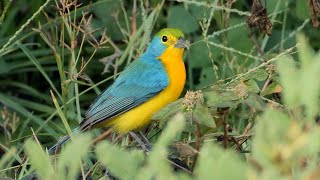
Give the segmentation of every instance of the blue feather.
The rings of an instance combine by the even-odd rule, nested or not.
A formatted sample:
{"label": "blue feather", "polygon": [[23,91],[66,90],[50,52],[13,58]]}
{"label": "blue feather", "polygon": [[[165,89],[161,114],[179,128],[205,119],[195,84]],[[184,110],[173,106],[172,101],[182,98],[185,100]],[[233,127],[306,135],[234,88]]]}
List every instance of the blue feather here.
{"label": "blue feather", "polygon": [[93,104],[90,107],[86,114],[85,119],[80,123],[80,129],[85,130],[98,123],[117,116],[147,101],[159,93],[168,86],[169,80],[164,66],[161,61],[156,58],[162,54],[166,47],[161,42],[160,37],[155,37],[152,41],[147,50],[140,58],[132,63],[127,67],[110,87],[100,94]]}

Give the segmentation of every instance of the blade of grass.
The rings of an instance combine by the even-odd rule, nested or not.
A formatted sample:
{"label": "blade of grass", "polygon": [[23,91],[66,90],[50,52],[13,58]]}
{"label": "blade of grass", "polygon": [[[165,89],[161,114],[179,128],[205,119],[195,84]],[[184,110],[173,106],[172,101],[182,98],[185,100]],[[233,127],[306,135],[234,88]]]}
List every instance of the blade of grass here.
{"label": "blade of grass", "polygon": [[44,128],[48,133],[52,134],[56,134],[55,130],[54,130],[46,124],[44,124],[44,120],[34,115],[26,109],[19,104],[10,99],[6,94],[0,93],[0,102],[12,109],[16,111],[22,115],[33,120],[36,123]]}
{"label": "blade of grass", "polygon": [[62,97],[58,91],[55,87],[53,83],[47,74],[44,70],[39,62],[26,47],[22,44],[18,42],[17,45],[26,55],[33,63],[39,71],[44,77],[46,79],[50,86],[58,96],[61,101],[62,99]]}
{"label": "blade of grass", "polygon": [[64,113],[63,113],[61,108],[58,103],[55,96],[52,91],[50,91],[52,98],[53,101],[59,115],[68,133],[72,140],[73,135],[72,137],[72,131],[65,116],[64,117]]}

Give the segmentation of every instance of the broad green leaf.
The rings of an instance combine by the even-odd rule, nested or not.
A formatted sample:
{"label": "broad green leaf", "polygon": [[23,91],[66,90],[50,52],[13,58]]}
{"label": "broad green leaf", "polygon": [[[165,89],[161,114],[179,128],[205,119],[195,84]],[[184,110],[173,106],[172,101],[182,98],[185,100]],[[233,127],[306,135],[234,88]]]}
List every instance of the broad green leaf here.
{"label": "broad green leaf", "polygon": [[299,19],[304,20],[310,17],[310,10],[308,6],[308,1],[298,1],[300,0],[296,1],[296,9],[295,7],[296,12],[295,14]]}
{"label": "broad green leaf", "polygon": [[216,126],[215,122],[212,116],[208,107],[202,106],[200,105],[196,107],[192,115],[194,120],[200,124],[203,125],[213,128],[217,127]]}
{"label": "broad green leaf", "polygon": [[265,110],[266,106],[265,102],[263,101],[259,95],[252,93],[250,93],[248,97],[245,100],[245,101],[249,106],[253,107],[258,110],[262,111]]}
{"label": "broad green leaf", "polygon": [[267,71],[263,69],[259,69],[241,78],[241,80],[255,79],[259,81],[263,81],[267,79],[269,75]]}
{"label": "broad green leaf", "polygon": [[235,108],[240,102],[241,101],[238,95],[233,91],[227,91],[220,93],[213,91],[209,92],[204,92],[203,95],[204,93],[205,104],[209,106],[210,107],[228,107]]}
{"label": "broad green leaf", "polygon": [[[192,68],[208,68],[208,67],[212,68],[212,63],[210,58],[209,57],[209,50],[207,45],[204,41],[200,41],[204,38],[200,37],[199,37],[194,40],[194,41],[198,43],[192,45],[187,52],[187,55],[188,63],[191,67]],[[220,49],[210,46],[210,50],[213,56],[213,60],[218,61],[220,60],[215,57],[217,57],[222,53]],[[218,38],[209,38],[210,42],[214,42],[215,43],[220,44],[220,40],[219,42]]]}
{"label": "broad green leaf", "polygon": [[[286,1],[278,0],[268,0],[266,1],[267,9],[267,13],[269,14],[278,12],[285,9],[286,7],[285,5]],[[265,1],[261,1],[263,6],[265,5],[264,2]],[[274,11],[277,10],[276,12]]]}
{"label": "broad green leaf", "polygon": [[[243,26],[238,28],[230,30],[227,35],[228,45],[229,46],[237,50],[245,53],[249,53],[251,50],[253,46],[252,40],[250,38],[247,34],[248,34],[248,30],[246,26]],[[247,20],[243,17],[232,17],[234,18],[230,18],[230,25],[228,26],[233,26],[241,23],[246,21]],[[241,55],[235,54],[234,54],[232,54],[236,56],[240,59],[245,59],[248,58]]]}
{"label": "broad green leaf", "polygon": [[212,66],[210,64],[209,67],[203,67],[201,71],[200,78],[200,82],[197,86],[197,89],[201,89],[205,87],[207,87],[217,81],[215,73]]}
{"label": "broad green leaf", "polygon": [[201,180],[222,179],[235,179],[239,180],[243,179],[243,180],[247,179],[246,174],[247,169],[247,165],[239,159],[239,158],[234,152],[230,151],[226,151],[222,149],[213,143],[211,142],[206,142],[201,149],[194,173],[195,173],[195,179]]}
{"label": "broad green leaf", "polygon": [[252,92],[256,93],[260,92],[260,89],[256,82],[253,80],[251,79],[244,82],[244,83],[246,87],[246,89],[248,92]]}
{"label": "broad green leaf", "polygon": [[178,6],[173,6],[169,7],[168,13],[167,24],[168,27],[178,28],[181,29],[184,33],[188,33],[195,32],[199,27],[199,25],[196,19],[185,9],[183,5],[176,5]]}
{"label": "broad green leaf", "polygon": [[25,151],[29,158],[31,166],[32,166],[36,169],[37,173],[41,179],[45,179],[52,180],[57,179],[57,178],[53,170],[49,157],[41,147],[41,146],[34,141],[32,140],[28,140],[25,145]]}
{"label": "broad green leaf", "polygon": [[[97,17],[92,19],[92,29],[95,29],[103,27],[106,28],[106,31],[109,37],[112,37],[113,40],[122,40],[123,36],[115,18],[114,19],[113,15],[116,11],[121,10],[121,8],[120,1],[111,1],[111,0],[100,4],[99,6],[94,6],[93,11]],[[126,27],[123,13],[120,11],[118,14],[118,23],[124,28]]]}

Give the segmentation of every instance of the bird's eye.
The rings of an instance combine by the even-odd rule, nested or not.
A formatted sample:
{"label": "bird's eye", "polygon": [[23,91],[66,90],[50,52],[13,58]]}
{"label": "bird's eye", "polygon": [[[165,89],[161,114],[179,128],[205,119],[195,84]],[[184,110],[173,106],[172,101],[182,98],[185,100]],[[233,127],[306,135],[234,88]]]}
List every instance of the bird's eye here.
{"label": "bird's eye", "polygon": [[163,42],[166,42],[167,40],[167,36],[163,36],[162,39]]}

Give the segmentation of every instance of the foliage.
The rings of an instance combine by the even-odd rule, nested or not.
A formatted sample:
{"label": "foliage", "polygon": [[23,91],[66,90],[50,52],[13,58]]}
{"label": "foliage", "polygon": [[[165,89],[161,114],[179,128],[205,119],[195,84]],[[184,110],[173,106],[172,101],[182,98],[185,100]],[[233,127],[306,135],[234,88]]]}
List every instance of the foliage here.
{"label": "foliage", "polygon": [[[320,67],[319,42],[319,30],[312,27],[317,21],[315,13],[308,19],[312,6],[306,2],[297,0],[268,0],[266,6],[264,1],[243,1],[216,0],[200,1],[190,0],[168,1],[122,1],[102,0],[90,2],[84,1],[45,0],[13,1],[7,0],[0,4],[0,103],[1,116],[0,120],[0,175],[18,179],[36,174],[42,179],[99,179],[117,177],[121,179],[275,179],[317,179],[319,175],[319,127],[316,122],[319,118],[319,102],[320,84],[317,78]],[[124,135],[113,133],[105,135],[101,129],[72,137],[59,154],[49,155],[44,148],[53,144],[63,135],[72,133],[71,129],[81,121],[86,109],[98,94],[113,81],[124,68],[144,52],[153,34],[162,28],[167,26],[181,28],[191,44],[184,56],[188,78],[182,98],[164,108],[152,117],[153,122],[142,131],[153,145],[150,151],[140,148],[141,144],[132,139],[130,135]],[[251,7],[265,8],[267,14],[252,14]],[[269,20],[272,24],[271,36],[267,35],[269,28]],[[316,12],[317,4],[311,10]],[[97,142],[104,138],[104,142]]]}

